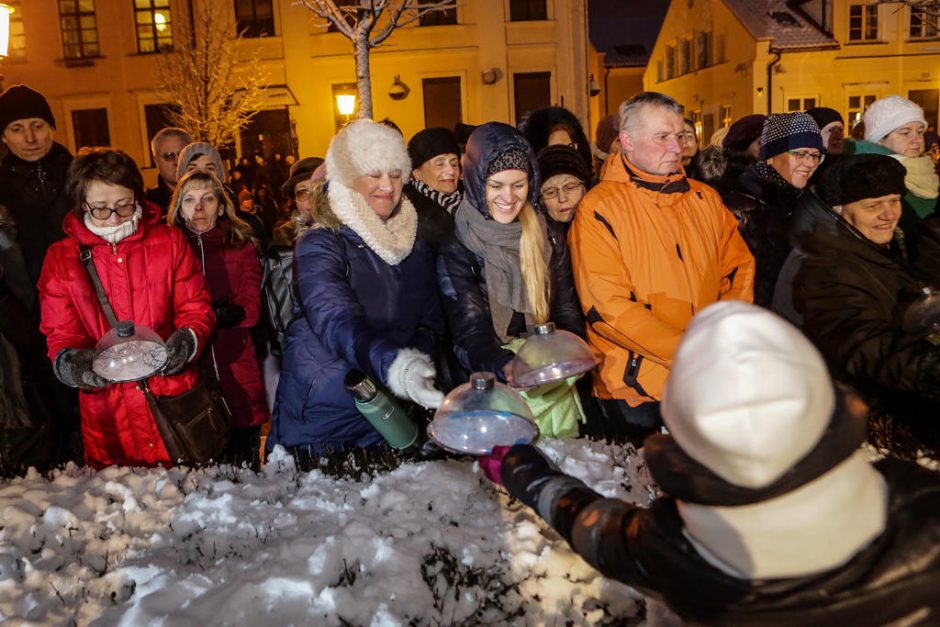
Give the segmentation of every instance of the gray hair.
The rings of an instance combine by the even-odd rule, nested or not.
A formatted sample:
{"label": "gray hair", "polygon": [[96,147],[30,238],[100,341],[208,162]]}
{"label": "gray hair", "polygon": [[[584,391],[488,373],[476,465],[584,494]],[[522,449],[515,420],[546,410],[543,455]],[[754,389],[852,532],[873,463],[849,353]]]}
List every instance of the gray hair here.
{"label": "gray hair", "polygon": [[164,140],[173,137],[178,137],[184,140],[184,144],[187,145],[193,143],[193,138],[188,132],[180,128],[174,127],[165,127],[156,133],[151,140],[150,145],[152,154],[155,158],[157,155],[157,146]]}
{"label": "gray hair", "polygon": [[636,127],[637,123],[637,114],[644,105],[648,105],[665,108],[681,116],[684,111],[684,107],[671,97],[665,94],[657,92],[639,92],[626,101],[622,102],[619,108],[620,126],[620,130],[630,130]]}

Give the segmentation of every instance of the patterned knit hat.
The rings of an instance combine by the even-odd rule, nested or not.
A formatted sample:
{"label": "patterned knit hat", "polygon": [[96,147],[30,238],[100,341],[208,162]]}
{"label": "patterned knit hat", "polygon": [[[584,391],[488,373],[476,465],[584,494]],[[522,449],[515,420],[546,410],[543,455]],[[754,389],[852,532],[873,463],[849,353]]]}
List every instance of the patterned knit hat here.
{"label": "patterned knit hat", "polygon": [[806,148],[815,148],[823,154],[824,148],[818,125],[812,117],[802,112],[770,115],[764,122],[760,140],[759,160],[763,161],[793,149]]}
{"label": "patterned knit hat", "polygon": [[918,104],[900,96],[889,96],[873,102],[864,114],[865,132],[865,140],[872,142],[878,142],[896,129],[910,122],[920,122],[926,130],[927,126],[923,110]]}
{"label": "patterned knit hat", "polygon": [[493,159],[487,168],[486,179],[495,174],[507,170],[519,170],[527,172],[532,172],[532,165],[527,154],[521,149],[511,148],[499,154],[497,158]]}

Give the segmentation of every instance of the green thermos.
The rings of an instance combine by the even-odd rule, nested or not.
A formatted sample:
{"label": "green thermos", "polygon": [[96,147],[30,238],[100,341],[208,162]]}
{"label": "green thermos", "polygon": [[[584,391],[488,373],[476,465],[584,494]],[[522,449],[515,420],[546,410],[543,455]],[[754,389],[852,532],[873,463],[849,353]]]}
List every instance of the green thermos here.
{"label": "green thermos", "polygon": [[415,423],[393,398],[360,371],[353,369],[347,373],[344,383],[348,391],[353,395],[357,409],[372,425],[393,449],[406,449],[417,441],[419,433],[418,427]]}

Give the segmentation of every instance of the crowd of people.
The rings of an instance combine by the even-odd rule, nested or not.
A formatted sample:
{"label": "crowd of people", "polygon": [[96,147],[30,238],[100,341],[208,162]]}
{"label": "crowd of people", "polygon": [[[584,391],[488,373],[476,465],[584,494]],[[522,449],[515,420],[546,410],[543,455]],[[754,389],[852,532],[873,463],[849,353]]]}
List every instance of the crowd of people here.
{"label": "crowd of people", "polygon": [[[855,598],[881,581],[905,578],[869,548],[892,529],[894,548],[911,557],[936,535],[937,477],[912,474],[897,458],[940,457],[940,229],[937,220],[939,142],[918,105],[897,95],[875,101],[852,130],[834,109],[743,117],[705,142],[673,97],[641,92],[599,122],[592,143],[575,115],[560,106],[531,111],[517,127],[496,121],[459,129],[427,128],[407,140],[392,121],[353,120],[335,135],[325,155],[247,160],[227,169],[217,146],[194,140],[184,129],[164,128],[151,140],[158,184],[146,191],[138,165],[118,147],[83,148],[75,158],[54,140],[56,121],[43,95],[19,84],[0,94],[0,124],[7,153],[0,162],[0,391],[4,473],[71,460],[91,465],[174,465],[141,384],[106,380],[94,367],[95,344],[121,319],[150,327],[166,342],[166,363],[145,383],[156,396],[182,395],[205,379],[216,383],[231,415],[231,435],[221,460],[258,467],[265,452],[280,444],[304,467],[352,450],[387,450],[387,444],[343,384],[350,371],[359,371],[422,419],[473,372],[485,371],[506,382],[513,355],[532,327],[549,322],[586,340],[599,364],[592,373],[559,389],[526,391],[542,435],[645,444],[651,467],[667,498],[647,515],[605,500],[555,469],[531,446],[498,451],[483,461],[489,477],[532,506],[599,570],[664,597],[685,616],[703,620],[720,614],[742,623],[758,608],[798,621],[795,608],[829,606],[805,590],[809,577],[859,559],[877,562],[849,586],[835,574],[814,587]],[[780,555],[765,527],[784,509],[779,498],[812,513],[787,545],[802,561]],[[867,425],[871,442],[893,460],[875,470],[858,452]],[[885,522],[889,507],[934,508],[924,521]],[[842,615],[851,620],[885,609],[875,594]],[[820,494],[847,489],[852,508],[836,511]],[[910,604],[927,603],[919,585],[907,583]],[[935,572],[939,562],[934,545],[920,572]],[[783,579],[790,588],[753,583]]]}

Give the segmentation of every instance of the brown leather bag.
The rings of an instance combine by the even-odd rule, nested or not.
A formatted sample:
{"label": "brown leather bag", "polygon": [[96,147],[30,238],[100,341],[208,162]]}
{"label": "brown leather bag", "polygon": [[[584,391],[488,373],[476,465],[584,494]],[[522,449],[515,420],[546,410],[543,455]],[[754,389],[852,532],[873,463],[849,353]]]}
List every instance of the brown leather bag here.
{"label": "brown leather bag", "polygon": [[145,381],[140,382],[139,387],[145,396],[167,451],[172,460],[201,464],[219,460],[229,441],[232,421],[229,409],[219,390],[204,377],[200,383],[182,394],[170,396],[153,395]]}

